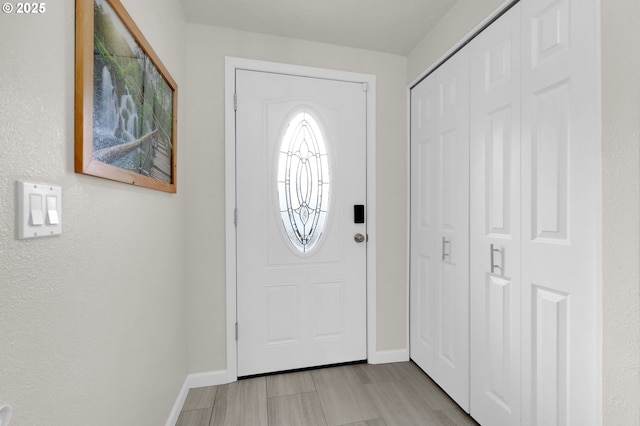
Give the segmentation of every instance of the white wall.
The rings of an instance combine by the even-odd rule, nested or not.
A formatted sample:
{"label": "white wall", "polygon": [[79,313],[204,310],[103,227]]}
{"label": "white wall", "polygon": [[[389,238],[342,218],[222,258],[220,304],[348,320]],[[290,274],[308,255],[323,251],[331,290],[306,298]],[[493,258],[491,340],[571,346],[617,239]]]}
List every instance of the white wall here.
{"label": "white wall", "polygon": [[[638,142],[640,131],[640,57],[636,53],[640,48],[640,33],[636,24],[640,19],[640,5],[636,2],[612,0],[601,0],[602,107],[603,259],[603,425],[640,425],[640,190],[640,151]],[[460,0],[440,23],[409,55],[407,66],[407,83],[411,82],[493,11],[503,1],[491,0],[480,2]]]}
{"label": "white wall", "polygon": [[[185,296],[183,291],[184,275],[186,188],[179,178],[177,195],[139,188],[74,173],[74,0],[47,1],[47,11],[42,16],[0,14],[0,403],[14,406],[13,426],[40,425],[64,426],[159,425],[165,422],[187,373]],[[179,97],[180,118],[185,113],[185,23],[178,0],[127,0],[123,2],[182,90]],[[14,181],[21,180],[61,185],[63,193],[63,235],[54,238],[20,241],[16,239]],[[189,149],[181,119],[179,126],[179,165],[184,165]],[[180,177],[184,183],[186,166],[178,167]]]}
{"label": "white wall", "polygon": [[406,107],[405,92],[406,58],[374,52],[193,24],[189,24],[187,40],[188,111],[187,118],[189,148],[188,253],[189,369],[193,373],[226,369],[225,305],[224,138],[224,57],[231,56],[373,74],[377,77],[377,202],[378,236],[377,244],[378,350],[406,349],[406,314]]}
{"label": "white wall", "polygon": [[[405,349],[406,345],[406,86],[502,2],[497,0],[460,0],[442,22],[405,58],[372,52],[184,23],[178,0],[122,0],[179,85],[178,195],[173,195],[73,174],[74,1],[47,2],[47,12],[40,16],[0,15],[0,294],[0,402],[14,406],[13,425],[133,425],[164,424],[186,374],[226,368],[224,257],[224,55],[376,74],[378,83],[378,175],[378,350]],[[638,3],[602,0],[603,149],[603,309],[604,417],[606,425],[640,424],[640,154],[637,143],[640,132],[640,59],[631,53],[640,49]],[[15,179],[63,186],[63,236],[48,239],[17,242],[15,237]]]}
{"label": "white wall", "polygon": [[458,0],[450,10],[443,18],[416,46],[409,54],[407,65],[407,78],[409,83],[414,80],[437,61],[454,46],[478,26],[482,21],[502,4],[505,0]]}
{"label": "white wall", "polygon": [[640,425],[640,183],[640,152],[639,147],[640,125],[640,57],[637,53],[640,48],[640,32],[637,25],[640,20],[640,4],[636,1],[602,0],[602,153],[603,175],[603,389],[604,425]]}

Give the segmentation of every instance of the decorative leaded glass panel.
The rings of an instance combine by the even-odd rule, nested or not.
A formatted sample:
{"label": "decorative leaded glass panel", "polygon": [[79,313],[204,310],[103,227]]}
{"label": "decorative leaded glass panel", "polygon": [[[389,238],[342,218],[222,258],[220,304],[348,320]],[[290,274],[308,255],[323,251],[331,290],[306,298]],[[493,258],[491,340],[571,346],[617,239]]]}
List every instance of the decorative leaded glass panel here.
{"label": "decorative leaded glass panel", "polygon": [[328,210],[330,185],[329,178],[329,166],[324,137],[316,121],[309,112],[301,112],[294,117],[288,125],[280,145],[277,182],[280,214],[285,233],[293,246],[302,253],[308,253],[317,245],[323,234]]}

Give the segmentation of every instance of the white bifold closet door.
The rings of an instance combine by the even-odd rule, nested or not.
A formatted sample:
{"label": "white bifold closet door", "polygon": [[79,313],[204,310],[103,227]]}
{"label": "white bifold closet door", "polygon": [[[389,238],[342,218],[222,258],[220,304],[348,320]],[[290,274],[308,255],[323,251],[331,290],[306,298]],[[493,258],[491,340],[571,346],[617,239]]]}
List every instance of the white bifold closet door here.
{"label": "white bifold closet door", "polygon": [[598,28],[598,0],[523,0],[514,5],[460,51],[411,90],[411,203],[410,330],[411,358],[482,425],[595,426],[601,423],[600,250],[601,175]]}
{"label": "white bifold closet door", "polygon": [[599,316],[600,248],[599,239],[601,200],[600,192],[601,158],[600,150],[599,43],[599,0],[537,0],[522,2],[522,71],[521,84],[522,110],[521,114],[522,178],[522,306],[522,419],[524,425],[595,425],[600,423]]}
{"label": "white bifold closet door", "polygon": [[471,415],[483,425],[595,425],[599,423],[598,309],[599,255],[598,251],[599,185],[600,170],[596,1],[560,0],[523,0],[475,39],[471,47],[471,223],[470,227],[471,361]]}
{"label": "white bifold closet door", "polygon": [[469,397],[469,301],[468,270],[469,240],[469,125],[468,58],[464,49],[411,91],[411,278],[410,295],[411,305],[411,358],[463,408],[468,411]]}
{"label": "white bifold closet door", "polygon": [[470,413],[482,425],[520,425],[521,331],[521,260],[520,163],[521,159],[520,128],[520,7],[518,3],[472,41],[470,47],[470,129],[471,182],[470,191],[470,316]]}

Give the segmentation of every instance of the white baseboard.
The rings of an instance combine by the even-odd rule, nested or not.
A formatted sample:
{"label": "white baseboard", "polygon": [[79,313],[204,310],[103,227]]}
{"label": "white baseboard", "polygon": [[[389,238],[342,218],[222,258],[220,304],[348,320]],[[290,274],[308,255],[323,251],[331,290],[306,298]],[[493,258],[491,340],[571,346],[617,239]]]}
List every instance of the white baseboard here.
{"label": "white baseboard", "polygon": [[404,348],[404,349],[377,351],[370,355],[368,359],[368,364],[379,364],[400,362],[404,362],[409,361],[410,357],[408,348]]}
{"label": "white baseboard", "polygon": [[166,422],[166,426],[175,426],[178,420],[181,411],[187,396],[189,389],[187,386],[187,379],[186,378],[180,390],[177,398]]}
{"label": "white baseboard", "polygon": [[189,374],[185,381],[189,389],[211,386],[221,385],[229,382],[227,379],[227,370],[218,370],[214,371],[199,373]]}
{"label": "white baseboard", "polygon": [[190,389],[211,386],[221,385],[229,382],[226,369],[217,371],[190,374],[186,377],[181,389],[168,418],[165,426],[175,426],[179,417],[181,411]]}

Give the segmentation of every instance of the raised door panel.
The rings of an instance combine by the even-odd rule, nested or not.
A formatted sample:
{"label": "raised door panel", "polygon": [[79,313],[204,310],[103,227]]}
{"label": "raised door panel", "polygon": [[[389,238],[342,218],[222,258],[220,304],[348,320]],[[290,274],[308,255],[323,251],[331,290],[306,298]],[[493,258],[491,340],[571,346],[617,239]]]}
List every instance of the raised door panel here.
{"label": "raised door panel", "polygon": [[468,411],[469,401],[469,243],[468,235],[469,229],[469,66],[467,49],[463,49],[436,70],[436,85],[440,103],[437,131],[439,158],[438,181],[435,192],[437,209],[437,234],[434,240],[434,251],[440,254],[436,266],[436,332],[438,345],[434,371],[431,376],[461,407]]}
{"label": "raised door panel", "polygon": [[411,332],[411,358],[464,408],[468,407],[469,362],[468,287],[468,67],[466,52],[462,51],[411,90],[411,260],[410,274]]}
{"label": "raised door panel", "polygon": [[520,5],[515,5],[468,45],[471,51],[470,142],[471,146],[470,247],[471,342],[470,353],[470,415],[484,425],[514,425],[520,422],[520,39],[519,35]]}
{"label": "raised door panel", "polygon": [[594,0],[545,0],[523,2],[522,25],[523,31],[522,108],[522,222],[523,230],[522,253],[522,337],[523,425],[598,425],[599,411],[598,323],[600,310],[597,303],[599,267],[598,242],[600,201],[599,121],[597,27],[598,2]]}
{"label": "raised door panel", "polygon": [[436,237],[436,207],[435,199],[437,188],[439,161],[439,148],[436,140],[439,99],[436,92],[435,78],[430,77],[424,80],[411,90],[411,243],[410,294],[411,309],[410,334],[411,357],[426,371],[433,371],[436,348],[436,281],[435,277],[437,260],[433,241]]}

